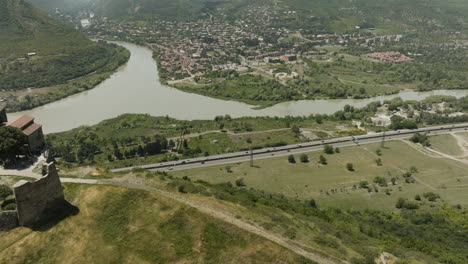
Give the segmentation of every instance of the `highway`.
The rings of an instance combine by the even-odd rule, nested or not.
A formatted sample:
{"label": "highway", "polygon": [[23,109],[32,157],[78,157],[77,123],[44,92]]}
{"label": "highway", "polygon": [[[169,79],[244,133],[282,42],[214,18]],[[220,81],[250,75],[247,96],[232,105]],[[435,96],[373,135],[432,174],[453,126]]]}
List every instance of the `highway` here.
{"label": "highway", "polygon": [[112,169],[111,172],[122,172],[131,170],[137,168],[146,169],[152,171],[167,171],[184,170],[212,166],[230,164],[250,161],[252,156],[253,160],[265,159],[275,157],[287,156],[293,154],[298,154],[317,151],[322,151],[324,145],[330,145],[334,147],[345,147],[383,142],[382,139],[385,133],[385,141],[391,141],[411,138],[416,133],[431,135],[436,135],[468,131],[468,123],[461,124],[429,127],[411,130],[388,131],[384,133],[376,133],[357,136],[336,138],[328,140],[308,142],[304,143],[288,145],[280,147],[258,149],[251,152],[247,151],[236,152],[210,156],[174,161],[137,166],[116,169]]}

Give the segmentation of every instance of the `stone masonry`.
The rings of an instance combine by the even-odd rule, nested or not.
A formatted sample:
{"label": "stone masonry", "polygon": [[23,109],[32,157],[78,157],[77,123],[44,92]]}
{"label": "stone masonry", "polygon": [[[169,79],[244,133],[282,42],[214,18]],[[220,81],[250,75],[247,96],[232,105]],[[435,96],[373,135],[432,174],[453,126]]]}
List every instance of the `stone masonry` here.
{"label": "stone masonry", "polygon": [[14,192],[17,206],[18,224],[21,226],[31,226],[41,221],[46,220],[50,217],[53,212],[59,210],[65,201],[62,186],[56,169],[55,164],[51,163],[43,166],[42,177],[35,182],[20,181],[14,185]]}

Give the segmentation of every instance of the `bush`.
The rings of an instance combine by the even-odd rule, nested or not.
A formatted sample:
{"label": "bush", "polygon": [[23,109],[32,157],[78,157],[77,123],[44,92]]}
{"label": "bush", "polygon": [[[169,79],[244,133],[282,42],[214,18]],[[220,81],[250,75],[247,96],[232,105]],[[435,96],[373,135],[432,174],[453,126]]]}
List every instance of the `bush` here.
{"label": "bush", "polygon": [[412,137],[410,138],[410,142],[411,141],[414,143],[418,143],[424,146],[429,146],[431,145],[429,141],[429,137],[425,135],[419,134],[421,133],[417,133]]}
{"label": "bush", "polygon": [[304,163],[308,163],[309,161],[308,156],[305,154],[301,154],[300,159],[301,162]]}
{"label": "bush", "polygon": [[289,163],[296,163],[296,161],[294,155],[289,155],[288,158]]}
{"label": "bush", "polygon": [[346,166],[347,170],[350,171],[354,171],[354,167],[352,163],[347,163]]}
{"label": "bush", "polygon": [[376,155],[381,156],[382,154],[382,152],[380,148],[376,150]]}
{"label": "bush", "polygon": [[9,203],[11,204],[7,204],[4,208],[5,211],[14,210],[16,210],[16,204],[14,203]]}
{"label": "bush", "polygon": [[12,189],[9,186],[2,184],[0,186],[0,199],[3,200],[9,196],[13,194],[13,193]]}
{"label": "bush", "polygon": [[373,181],[375,183],[382,187],[386,187],[387,185],[387,181],[384,177],[376,176]]}
{"label": "bush", "polygon": [[241,187],[247,186],[246,185],[243,178],[239,178],[241,179],[237,179],[235,182],[236,186]]}
{"label": "bush", "polygon": [[439,195],[432,192],[426,192],[428,193],[424,193],[423,196],[428,200],[432,202],[436,201],[436,200],[441,197]]}

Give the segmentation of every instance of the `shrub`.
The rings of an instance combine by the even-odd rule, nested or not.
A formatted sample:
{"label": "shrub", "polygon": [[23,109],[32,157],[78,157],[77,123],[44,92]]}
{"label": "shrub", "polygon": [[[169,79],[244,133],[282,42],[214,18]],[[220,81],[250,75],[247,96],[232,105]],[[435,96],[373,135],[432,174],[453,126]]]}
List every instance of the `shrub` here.
{"label": "shrub", "polygon": [[308,156],[305,154],[301,154],[300,159],[300,160],[302,163],[306,163],[309,162]]}
{"label": "shrub", "polygon": [[367,189],[369,187],[369,183],[366,181],[361,181],[359,184],[359,188]]}
{"label": "shrub", "polygon": [[0,199],[3,200],[9,196],[13,194],[13,193],[12,189],[9,186],[2,184],[0,186]]}
{"label": "shrub", "polygon": [[399,198],[396,203],[395,207],[399,209],[410,209],[408,210],[418,209],[419,207],[419,205],[413,202],[408,201],[408,200],[403,198]]}
{"label": "shrub", "polygon": [[350,171],[354,171],[354,167],[352,163],[347,163],[346,166],[347,170]]}
{"label": "shrub", "polygon": [[436,200],[441,197],[439,195],[432,192],[426,192],[428,193],[424,193],[423,196],[428,200],[432,202],[436,201]]}
{"label": "shrub", "polygon": [[289,155],[288,158],[289,163],[296,163],[296,161],[294,155]]}
{"label": "shrub", "polygon": [[11,204],[7,204],[4,208],[4,210],[8,211],[9,210],[16,210],[16,204],[14,203],[9,203]]}
{"label": "shrub", "polygon": [[376,162],[377,166],[382,166],[383,164],[382,165],[382,161],[379,157],[375,162]]}
{"label": "shrub", "polygon": [[430,146],[429,137],[425,135],[419,134],[421,133],[417,133],[412,137],[410,138],[410,142],[411,141],[414,143],[418,143],[424,146]]}
{"label": "shrub", "polygon": [[241,187],[247,186],[246,185],[243,178],[239,178],[241,179],[237,179],[235,182],[236,186]]}
{"label": "shrub", "polygon": [[187,192],[184,185],[180,185],[178,188],[178,191],[181,193],[187,193]]}
{"label": "shrub", "polygon": [[319,163],[323,165],[327,165],[327,161],[325,157],[322,155],[320,155],[319,159]]}

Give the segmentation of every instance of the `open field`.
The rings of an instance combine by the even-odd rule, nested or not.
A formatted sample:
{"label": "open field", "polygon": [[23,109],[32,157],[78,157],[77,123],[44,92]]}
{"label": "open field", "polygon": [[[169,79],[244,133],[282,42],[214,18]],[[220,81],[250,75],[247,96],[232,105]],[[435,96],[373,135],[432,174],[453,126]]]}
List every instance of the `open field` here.
{"label": "open field", "polygon": [[[193,179],[199,179],[214,183],[233,182],[238,179],[243,178],[247,186],[300,199],[317,199],[323,204],[341,208],[351,208],[360,209],[367,208],[392,210],[398,197],[414,199],[415,195],[427,192],[435,192],[441,195],[442,199],[450,204],[468,205],[468,179],[466,173],[468,165],[458,161],[445,158],[406,141],[387,142],[382,150],[382,157],[376,154],[379,144],[342,148],[340,152],[332,155],[323,154],[327,160],[328,165],[322,165],[318,163],[319,157],[322,153],[308,153],[310,163],[301,163],[296,155],[296,164],[289,163],[286,157],[275,158],[255,161],[255,167],[250,167],[248,163],[235,164],[226,166],[209,167],[185,171],[176,171],[172,173],[178,177],[187,176]],[[406,183],[403,174],[414,166],[419,171],[413,174],[416,183]],[[388,186],[382,187],[373,182],[376,176],[385,177]],[[372,192],[358,187],[361,181],[367,181],[371,187]],[[346,163],[353,163],[355,170],[351,172],[346,169]],[[382,161],[382,166],[378,166],[376,161],[379,157]],[[395,185],[390,181],[395,177]]]}

